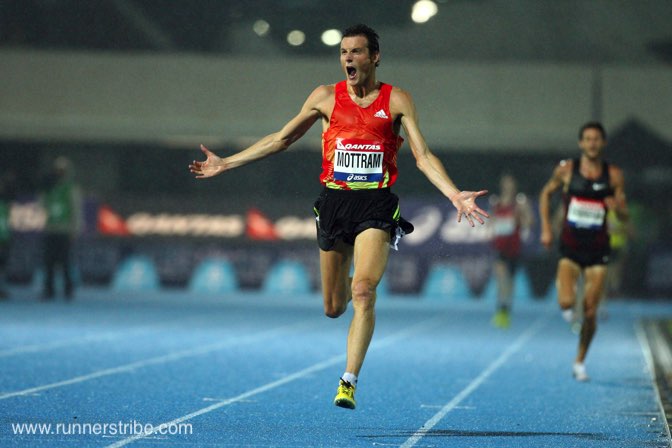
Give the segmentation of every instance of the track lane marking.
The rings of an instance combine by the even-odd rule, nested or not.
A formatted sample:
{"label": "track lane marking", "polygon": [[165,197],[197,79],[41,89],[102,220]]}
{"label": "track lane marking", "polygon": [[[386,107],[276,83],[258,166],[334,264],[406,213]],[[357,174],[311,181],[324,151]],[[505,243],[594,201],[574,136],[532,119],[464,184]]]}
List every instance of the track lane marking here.
{"label": "track lane marking", "polygon": [[496,371],[514,354],[541,329],[551,315],[547,314],[540,317],[524,332],[494,361],[477,377],[451,400],[447,403],[433,416],[428,420],[410,437],[401,445],[401,448],[410,448],[414,446],[447,414],[454,409],[466,398],[473,392],[489,377]]}
{"label": "track lane marking", "polygon": [[223,341],[195,348],[183,350],[130,363],[111,368],[104,369],[87,374],[56,382],[21,390],[0,394],[0,400],[6,399],[18,396],[24,396],[52,389],[80,383],[111,375],[128,372],[144,367],[176,361],[189,357],[198,356],[222,349],[232,345],[255,342],[266,339],[276,337],[286,331],[299,329],[303,327],[318,325],[314,317],[291,325],[285,325],[253,335],[227,339]]}
{"label": "track lane marking", "polygon": [[[156,429],[163,427],[170,427],[192,419],[201,415],[206,414],[221,408],[247,399],[251,397],[276,388],[337,364],[345,361],[346,357],[346,353],[342,353],[286,376],[281,379],[268,383],[235,396],[185,415],[168,422],[157,425]],[[444,322],[445,316],[441,315],[428,319],[422,321],[372,343],[370,347],[370,351],[378,349],[394,343],[402,339],[420,331],[430,329]],[[150,431],[135,435],[106,446],[106,448],[119,448],[152,435],[155,431]]]}
{"label": "track lane marking", "polygon": [[[661,397],[661,392],[657,380],[657,376],[654,358],[654,351],[664,371],[670,371],[672,368],[672,356],[661,332],[657,325],[648,325],[649,333],[640,319],[635,325],[635,332],[640,345],[655,392],[656,400],[658,408],[658,417],[660,417],[664,427],[664,435],[668,447],[672,447],[672,437],[667,419],[667,415]],[[651,344],[647,334],[651,335],[653,345]]]}
{"label": "track lane marking", "polygon": [[102,333],[92,333],[88,335],[78,337],[59,339],[51,342],[27,344],[0,350],[0,358],[32,353],[47,351],[53,349],[81,345],[88,342],[104,341],[108,341],[129,336],[136,336],[139,334],[165,330],[163,325],[177,323],[182,325],[185,323],[202,321],[208,323],[207,317],[200,317],[185,318],[174,318],[161,320],[147,324],[137,325],[129,329],[112,330]]}

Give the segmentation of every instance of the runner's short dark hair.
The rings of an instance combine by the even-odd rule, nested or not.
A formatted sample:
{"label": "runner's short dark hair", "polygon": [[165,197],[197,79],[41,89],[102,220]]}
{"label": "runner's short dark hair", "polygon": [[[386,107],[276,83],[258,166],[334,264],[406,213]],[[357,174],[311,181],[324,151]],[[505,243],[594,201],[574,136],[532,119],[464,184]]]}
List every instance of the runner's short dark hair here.
{"label": "runner's short dark hair", "polygon": [[602,138],[605,140],[607,139],[607,135],[605,130],[603,126],[600,122],[596,121],[590,121],[581,126],[581,127],[578,134],[579,141],[583,138],[584,131],[587,129],[594,129],[598,130],[601,134]]}
{"label": "runner's short dark hair", "polygon": [[368,44],[367,46],[371,55],[379,52],[381,50],[379,48],[378,35],[373,29],[366,25],[362,24],[358,24],[349,27],[343,31],[342,37],[352,37],[362,35],[366,37]]}

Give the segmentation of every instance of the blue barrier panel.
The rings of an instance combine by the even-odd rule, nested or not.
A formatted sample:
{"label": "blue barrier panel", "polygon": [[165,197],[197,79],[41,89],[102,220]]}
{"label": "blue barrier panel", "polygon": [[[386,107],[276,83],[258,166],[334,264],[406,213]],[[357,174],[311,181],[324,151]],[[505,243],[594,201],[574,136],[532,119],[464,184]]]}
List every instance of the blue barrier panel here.
{"label": "blue barrier panel", "polygon": [[445,300],[463,300],[471,298],[473,295],[470,288],[463,275],[461,270],[458,266],[448,265],[434,265],[430,270],[424,285],[422,295],[427,298]]}
{"label": "blue barrier panel", "polygon": [[149,257],[141,256],[133,256],[124,260],[115,272],[112,283],[112,288],[116,291],[155,291],[159,289],[160,285],[159,277],[154,263]]}
{"label": "blue barrier panel", "polygon": [[527,273],[526,269],[521,266],[516,270],[516,273],[514,274],[513,285],[513,300],[531,301],[535,300],[534,299],[534,295],[529,277]]}
{"label": "blue barrier panel", "polygon": [[304,265],[297,261],[283,260],[273,265],[269,270],[264,281],[262,289],[265,293],[286,294],[306,294],[311,292],[310,277]]}
{"label": "blue barrier panel", "polygon": [[497,283],[496,276],[493,270],[483,291],[481,295],[481,300],[485,302],[489,302],[496,303],[498,296],[498,287]]}
{"label": "blue barrier panel", "polygon": [[558,296],[558,293],[555,279],[553,279],[553,280],[548,286],[544,299],[549,300],[556,301]]}
{"label": "blue barrier panel", "polygon": [[197,266],[190,280],[188,288],[191,292],[209,294],[217,294],[235,292],[238,290],[238,284],[232,263],[227,260],[221,259],[206,259]]}

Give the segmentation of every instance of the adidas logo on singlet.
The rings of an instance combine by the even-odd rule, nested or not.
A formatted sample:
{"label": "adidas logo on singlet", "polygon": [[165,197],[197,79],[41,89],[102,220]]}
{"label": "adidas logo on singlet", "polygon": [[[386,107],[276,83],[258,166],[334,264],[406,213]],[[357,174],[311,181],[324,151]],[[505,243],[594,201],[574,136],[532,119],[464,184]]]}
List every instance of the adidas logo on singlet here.
{"label": "adidas logo on singlet", "polygon": [[384,119],[388,119],[390,117],[388,117],[383,109],[381,109],[373,115],[376,117]]}

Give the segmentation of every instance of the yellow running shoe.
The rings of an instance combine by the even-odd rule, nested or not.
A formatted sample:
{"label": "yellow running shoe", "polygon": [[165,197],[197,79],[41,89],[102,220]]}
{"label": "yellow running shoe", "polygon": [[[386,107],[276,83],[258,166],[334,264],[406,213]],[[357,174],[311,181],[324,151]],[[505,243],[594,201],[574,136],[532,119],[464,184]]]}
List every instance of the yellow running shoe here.
{"label": "yellow running shoe", "polygon": [[334,400],[334,404],[339,407],[350,409],[355,409],[356,403],[354,398],[355,386],[348,382],[340,378],[339,386],[337,390],[337,394]]}
{"label": "yellow running shoe", "polygon": [[502,310],[497,311],[492,320],[492,325],[498,328],[504,329],[508,329],[510,326],[510,317],[508,311]]}

